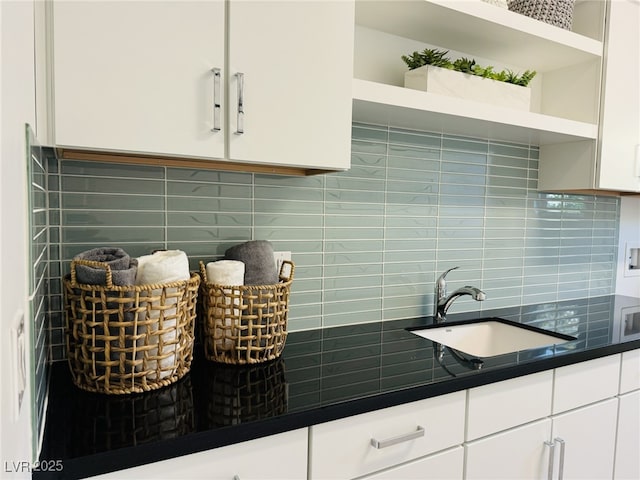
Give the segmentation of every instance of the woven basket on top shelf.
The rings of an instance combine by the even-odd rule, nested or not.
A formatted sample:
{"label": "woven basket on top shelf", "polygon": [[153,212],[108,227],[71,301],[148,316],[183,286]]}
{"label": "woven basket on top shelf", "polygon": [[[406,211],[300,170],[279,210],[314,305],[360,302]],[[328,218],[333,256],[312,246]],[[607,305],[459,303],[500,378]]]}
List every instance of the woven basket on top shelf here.
{"label": "woven basket on top shelf", "polygon": [[573,18],[574,0],[508,0],[508,9],[532,18],[564,29],[571,30]]}
{"label": "woven basket on top shelf", "polygon": [[269,285],[252,285],[232,286],[220,285],[208,282],[204,262],[199,262],[202,279],[200,295],[203,307],[202,311],[205,356],[208,360],[222,363],[242,365],[260,363],[278,358],[282,352],[286,341],[290,291],[295,267],[292,261],[283,261],[279,275],[280,283]]}
{"label": "woven basket on top shelf", "polygon": [[[71,262],[71,273],[64,278],[64,290],[67,346],[67,356],[74,384],[83,390],[111,394],[141,393],[172,384],[184,376],[190,369],[193,356],[194,330],[196,311],[196,303],[200,278],[197,273],[192,273],[189,280],[167,283],[124,286],[113,285],[111,268],[105,263],[80,260]],[[95,268],[102,268],[107,272],[105,285],[78,284],[76,274],[76,265],[84,265]]]}

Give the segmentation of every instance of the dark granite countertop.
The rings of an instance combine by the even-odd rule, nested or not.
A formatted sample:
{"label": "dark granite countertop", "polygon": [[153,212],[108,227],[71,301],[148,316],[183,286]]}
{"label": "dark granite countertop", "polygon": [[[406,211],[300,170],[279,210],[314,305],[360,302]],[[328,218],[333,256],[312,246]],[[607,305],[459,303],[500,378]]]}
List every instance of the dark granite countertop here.
{"label": "dark granite countertop", "polygon": [[61,472],[34,472],[33,478],[80,478],[197,452],[456,391],[626,351],[640,348],[640,299],[620,296],[603,296],[594,298],[564,301],[449,316],[448,322],[488,317],[498,317],[575,337],[573,341],[559,345],[486,358],[480,371],[463,366],[447,349],[441,362],[435,358],[433,343],[409,332],[407,328],[432,324],[432,317],[381,322],[290,333],[281,359],[250,368],[209,363],[196,353],[191,372],[178,382],[162,389],[138,395],[112,396],[84,392],[73,386],[66,362],[57,362],[52,368],[46,425],[40,461],[63,460]]}

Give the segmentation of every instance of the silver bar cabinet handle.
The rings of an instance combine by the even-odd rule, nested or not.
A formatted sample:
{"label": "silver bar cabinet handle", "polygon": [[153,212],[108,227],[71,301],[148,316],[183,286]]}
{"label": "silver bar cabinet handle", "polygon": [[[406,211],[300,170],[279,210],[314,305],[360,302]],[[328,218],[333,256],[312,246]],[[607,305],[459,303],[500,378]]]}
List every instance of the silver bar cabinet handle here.
{"label": "silver bar cabinet handle", "polygon": [[407,441],[419,438],[425,436],[425,430],[422,426],[417,426],[417,429],[413,432],[406,434],[401,435],[380,441],[372,438],[370,443],[373,447],[377,449],[381,449]]}
{"label": "silver bar cabinet handle", "polygon": [[563,480],[564,461],[565,457],[565,442],[563,439],[559,438],[555,438],[554,441],[554,445],[556,442],[560,444],[560,456],[559,465],[558,480]]}
{"label": "silver bar cabinet handle", "polygon": [[555,449],[555,442],[544,442],[547,447],[549,447],[549,452],[548,473],[548,480],[553,480],[554,455]]}
{"label": "silver bar cabinet handle", "polygon": [[238,107],[237,116],[237,128],[235,133],[238,135],[244,134],[244,128],[243,124],[244,116],[244,74],[240,72],[236,73],[237,81],[237,90],[238,102],[237,109]]}
{"label": "silver bar cabinet handle", "polygon": [[216,67],[211,69],[213,73],[214,77],[213,104],[213,128],[210,130],[213,132],[217,132],[221,130],[220,123],[221,125],[220,112],[221,110],[220,93],[221,69]]}

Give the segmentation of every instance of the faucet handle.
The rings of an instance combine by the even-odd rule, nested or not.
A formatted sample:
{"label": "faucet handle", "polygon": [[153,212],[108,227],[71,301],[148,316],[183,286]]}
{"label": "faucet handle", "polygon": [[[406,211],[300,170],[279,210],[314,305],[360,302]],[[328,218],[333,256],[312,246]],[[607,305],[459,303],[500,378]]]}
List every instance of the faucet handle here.
{"label": "faucet handle", "polygon": [[438,282],[445,279],[446,276],[450,271],[461,268],[458,266],[456,266],[449,269],[442,273],[438,279]]}
{"label": "faucet handle", "polygon": [[446,296],[447,287],[445,279],[446,275],[451,271],[460,268],[458,265],[447,270],[439,276],[436,282],[435,287],[436,304],[437,306],[437,301]]}

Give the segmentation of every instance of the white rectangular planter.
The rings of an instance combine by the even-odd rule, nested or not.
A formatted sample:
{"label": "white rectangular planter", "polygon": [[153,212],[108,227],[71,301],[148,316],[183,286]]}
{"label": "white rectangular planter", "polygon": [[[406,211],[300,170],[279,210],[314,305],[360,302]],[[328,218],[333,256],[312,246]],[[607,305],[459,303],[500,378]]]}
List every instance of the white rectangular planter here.
{"label": "white rectangular planter", "polygon": [[453,70],[428,65],[405,72],[404,87],[436,94],[450,96],[487,103],[497,106],[529,111],[531,93],[530,88],[467,74]]}

